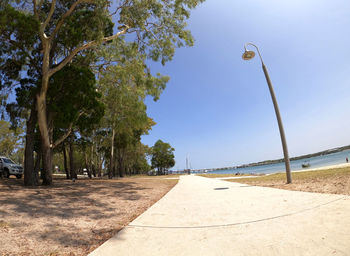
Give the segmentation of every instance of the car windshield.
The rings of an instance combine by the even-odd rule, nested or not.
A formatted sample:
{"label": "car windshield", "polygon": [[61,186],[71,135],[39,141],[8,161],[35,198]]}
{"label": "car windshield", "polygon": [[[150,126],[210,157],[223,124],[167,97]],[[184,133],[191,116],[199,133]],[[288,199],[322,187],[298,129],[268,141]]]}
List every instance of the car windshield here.
{"label": "car windshield", "polygon": [[6,163],[11,164],[15,164],[13,161],[7,158],[3,158],[3,161]]}

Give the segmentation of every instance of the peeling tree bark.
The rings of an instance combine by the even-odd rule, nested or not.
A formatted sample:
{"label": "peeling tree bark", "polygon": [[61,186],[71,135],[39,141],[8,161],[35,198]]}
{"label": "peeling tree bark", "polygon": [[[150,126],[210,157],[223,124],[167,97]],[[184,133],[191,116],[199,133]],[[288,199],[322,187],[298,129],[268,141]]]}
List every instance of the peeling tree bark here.
{"label": "peeling tree bark", "polygon": [[115,135],[115,131],[112,127],[111,147],[110,164],[108,174],[109,179],[111,179],[113,175],[114,163],[114,141]]}
{"label": "peeling tree bark", "polygon": [[69,144],[69,153],[70,169],[70,176],[73,180],[73,178],[77,179],[77,175],[75,170],[74,167],[73,147],[73,143],[71,141]]}
{"label": "peeling tree bark", "polygon": [[84,152],[85,164],[87,170],[88,176],[91,180],[92,177],[91,172],[91,170],[88,163],[88,158],[86,150],[86,148],[84,148]]}
{"label": "peeling tree bark", "polygon": [[37,106],[38,120],[38,124],[40,132],[42,154],[43,168],[44,175],[42,175],[43,181],[43,185],[52,185],[52,161],[51,154],[50,139],[48,127],[47,117],[46,98],[50,76],[49,72],[50,58],[50,41],[43,36],[42,37],[42,42],[44,55],[42,65],[42,83],[41,88],[36,98]]}
{"label": "peeling tree bark", "polygon": [[96,177],[96,171],[94,161],[93,162],[94,156],[94,146],[92,143],[91,147],[91,151],[90,162],[90,170],[91,170],[94,177]]}
{"label": "peeling tree bark", "polygon": [[39,177],[40,165],[42,156],[41,151],[41,150],[40,148],[36,154],[36,157],[35,162],[34,171],[36,178],[38,181],[39,183]]}
{"label": "peeling tree bark", "polygon": [[66,175],[66,179],[70,179],[70,175],[68,169],[67,163],[67,159],[66,150],[65,143],[63,143],[62,147],[64,162],[64,168]]}
{"label": "peeling tree bark", "polygon": [[98,177],[102,177],[102,166],[103,162],[101,154],[99,154],[98,157]]}
{"label": "peeling tree bark", "polygon": [[24,167],[24,185],[27,186],[37,186],[38,184],[38,178],[36,174],[35,176],[34,163],[34,140],[35,142],[34,134],[36,122],[36,113],[34,109],[32,109],[30,113],[30,116],[27,122],[26,141],[25,146]]}

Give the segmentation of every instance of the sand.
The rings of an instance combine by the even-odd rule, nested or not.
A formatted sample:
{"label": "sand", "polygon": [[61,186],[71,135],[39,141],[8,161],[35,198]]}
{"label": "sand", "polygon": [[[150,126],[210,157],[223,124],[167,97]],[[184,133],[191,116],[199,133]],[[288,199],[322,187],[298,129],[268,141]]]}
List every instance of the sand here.
{"label": "sand", "polygon": [[48,255],[52,256],[65,255],[86,255],[91,251],[107,240],[157,201],[176,184],[177,180],[128,178],[117,180],[78,180],[74,183],[69,180],[54,180],[54,186],[48,187],[27,188],[23,186],[23,180],[18,180],[12,179],[0,179],[0,255]]}

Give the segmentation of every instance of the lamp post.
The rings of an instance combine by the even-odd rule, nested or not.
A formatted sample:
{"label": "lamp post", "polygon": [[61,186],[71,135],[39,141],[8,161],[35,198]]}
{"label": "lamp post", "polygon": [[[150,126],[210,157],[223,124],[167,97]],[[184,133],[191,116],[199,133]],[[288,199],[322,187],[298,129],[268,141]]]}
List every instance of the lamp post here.
{"label": "lamp post", "polygon": [[292,182],[290,166],[290,162],[288,154],[288,150],[285,135],[281,117],[280,114],[279,109],[275,95],[271,81],[266,67],[263,61],[259,50],[257,46],[251,43],[248,43],[244,45],[245,51],[241,57],[245,60],[249,60],[255,57],[255,53],[256,52],[247,50],[247,46],[249,45],[255,47],[257,51],[260,58],[262,64],[262,68],[268,85],[271,96],[273,103],[279,128],[282,145],[283,149],[285,164],[286,170],[287,184],[293,183]]}

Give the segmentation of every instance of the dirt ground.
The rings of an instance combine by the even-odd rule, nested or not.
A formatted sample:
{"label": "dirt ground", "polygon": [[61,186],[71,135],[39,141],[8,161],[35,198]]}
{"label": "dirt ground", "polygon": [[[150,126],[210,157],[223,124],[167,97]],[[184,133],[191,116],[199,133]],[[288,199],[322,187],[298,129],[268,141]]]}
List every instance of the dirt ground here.
{"label": "dirt ground", "polygon": [[330,169],[317,171],[299,172],[292,173],[292,184],[286,184],[286,176],[284,173],[261,177],[248,179],[239,179],[231,180],[229,181],[243,183],[251,185],[270,187],[298,191],[313,192],[320,193],[339,194],[350,195],[350,168],[348,167],[346,168]]}
{"label": "dirt ground", "polygon": [[86,255],[111,237],[162,197],[177,183],[177,179],[151,178],[134,178],[114,180],[77,180],[74,184],[71,180],[55,179],[53,187],[24,188],[23,180],[9,179],[0,179],[0,255],[48,255],[52,256],[63,255]]}

